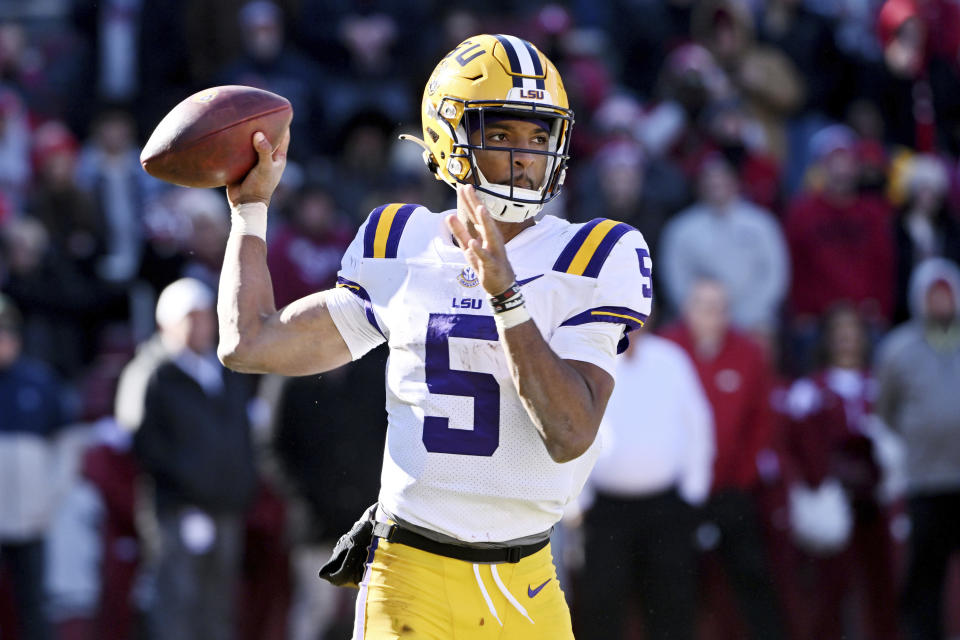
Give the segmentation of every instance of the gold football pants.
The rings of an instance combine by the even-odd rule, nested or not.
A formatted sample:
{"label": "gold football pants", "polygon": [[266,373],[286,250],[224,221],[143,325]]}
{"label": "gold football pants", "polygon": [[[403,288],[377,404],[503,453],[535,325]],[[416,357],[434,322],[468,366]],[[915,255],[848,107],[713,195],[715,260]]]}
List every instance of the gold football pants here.
{"label": "gold football pants", "polygon": [[516,563],[476,564],[431,553],[374,537],[357,600],[353,640],[471,640],[475,639],[520,640],[542,639],[573,640],[569,610],[557,579],[549,545]]}

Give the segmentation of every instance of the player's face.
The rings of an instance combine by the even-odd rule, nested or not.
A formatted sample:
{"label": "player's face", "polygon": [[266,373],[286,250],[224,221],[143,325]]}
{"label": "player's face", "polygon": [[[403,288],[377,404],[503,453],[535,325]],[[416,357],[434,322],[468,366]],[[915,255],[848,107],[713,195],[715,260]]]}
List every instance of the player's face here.
{"label": "player's face", "polygon": [[[478,167],[488,181],[494,184],[510,185],[512,181],[514,187],[534,190],[539,188],[544,179],[548,156],[541,153],[532,153],[528,151],[549,151],[549,134],[540,123],[522,120],[502,120],[487,125],[482,130],[477,130],[472,133],[470,139],[471,144],[479,146],[483,145],[486,149],[476,151],[475,156]],[[495,150],[499,147],[516,149],[511,156],[509,152]]]}

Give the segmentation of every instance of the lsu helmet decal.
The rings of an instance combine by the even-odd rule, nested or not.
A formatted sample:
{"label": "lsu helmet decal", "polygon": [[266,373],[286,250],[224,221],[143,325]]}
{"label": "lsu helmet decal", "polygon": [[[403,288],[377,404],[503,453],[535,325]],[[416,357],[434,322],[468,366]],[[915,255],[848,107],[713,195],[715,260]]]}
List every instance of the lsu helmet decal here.
{"label": "lsu helmet decal", "polygon": [[[478,35],[465,40],[439,62],[426,84],[421,108],[423,141],[407,135],[400,138],[414,141],[424,147],[424,160],[436,177],[454,187],[459,183],[474,185],[482,202],[493,217],[505,222],[520,222],[537,214],[544,204],[559,194],[565,175],[572,127],[574,120],[560,76],[554,65],[529,42],[511,35]],[[470,144],[469,132],[484,129],[485,122],[510,118],[538,120],[549,125],[549,143],[546,151],[495,146],[496,151],[511,154],[515,152],[543,154],[547,156],[547,168],[542,182],[537,188],[529,189],[489,182],[476,165],[475,150],[487,150],[483,134],[478,144]]]}

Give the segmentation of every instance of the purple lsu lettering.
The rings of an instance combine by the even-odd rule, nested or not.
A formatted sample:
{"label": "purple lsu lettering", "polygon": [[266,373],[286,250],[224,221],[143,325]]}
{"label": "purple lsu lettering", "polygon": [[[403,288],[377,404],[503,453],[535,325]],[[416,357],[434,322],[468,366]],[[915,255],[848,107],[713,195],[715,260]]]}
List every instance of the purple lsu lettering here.
{"label": "purple lsu lettering", "polygon": [[482,299],[466,298],[457,299],[452,297],[451,308],[470,309],[478,310],[482,308]]}
{"label": "purple lsu lettering", "polygon": [[544,100],[544,91],[536,89],[521,89],[520,94],[521,98],[525,98],[537,100]]}

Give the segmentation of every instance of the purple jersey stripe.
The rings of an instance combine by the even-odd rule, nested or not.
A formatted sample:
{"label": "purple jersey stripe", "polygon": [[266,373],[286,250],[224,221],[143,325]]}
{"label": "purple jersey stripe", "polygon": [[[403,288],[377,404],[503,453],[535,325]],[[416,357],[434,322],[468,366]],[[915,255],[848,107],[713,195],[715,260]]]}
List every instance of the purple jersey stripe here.
{"label": "purple jersey stripe", "polygon": [[566,272],[579,249],[594,227],[604,221],[604,218],[597,218],[585,224],[581,228],[566,245],[554,265],[553,270],[562,272]]}
{"label": "purple jersey stripe", "polygon": [[597,278],[606,259],[609,255],[617,241],[625,234],[633,229],[631,226],[624,223],[619,223],[611,229],[610,229],[597,247],[586,268],[583,274],[583,276]]}
{"label": "purple jersey stripe", "polygon": [[362,286],[357,283],[338,275],[337,280],[337,287],[346,288],[364,302],[366,316],[371,325],[382,335],[386,338],[385,334],[379,325],[374,314],[372,302],[368,293]]}
{"label": "purple jersey stripe", "polygon": [[538,55],[533,46],[528,41],[522,40],[532,60],[535,75],[538,76],[536,80],[536,85],[538,89],[545,89],[545,86],[544,75],[543,69]]}
{"label": "purple jersey stripe", "polygon": [[626,325],[628,331],[641,328],[647,320],[647,315],[626,307],[609,306],[590,309],[569,318],[563,322],[560,326],[573,326],[596,322],[606,322]]}
{"label": "purple jersey stripe", "polygon": [[[510,70],[511,74],[520,74],[522,71],[518,56],[511,42],[505,37],[501,35],[497,35],[496,37],[506,52],[510,65]],[[513,75],[513,87],[522,87],[522,78],[518,75]]]}
{"label": "purple jersey stripe", "polygon": [[419,205],[413,204],[406,204],[399,209],[395,215],[390,228],[387,240],[385,252],[385,258],[396,258],[401,235],[406,224],[412,213]]}
{"label": "purple jersey stripe", "polygon": [[368,218],[367,225],[364,232],[363,249],[363,258],[372,258],[374,255],[374,245],[378,224],[382,213],[388,205],[383,205],[373,210]]}

